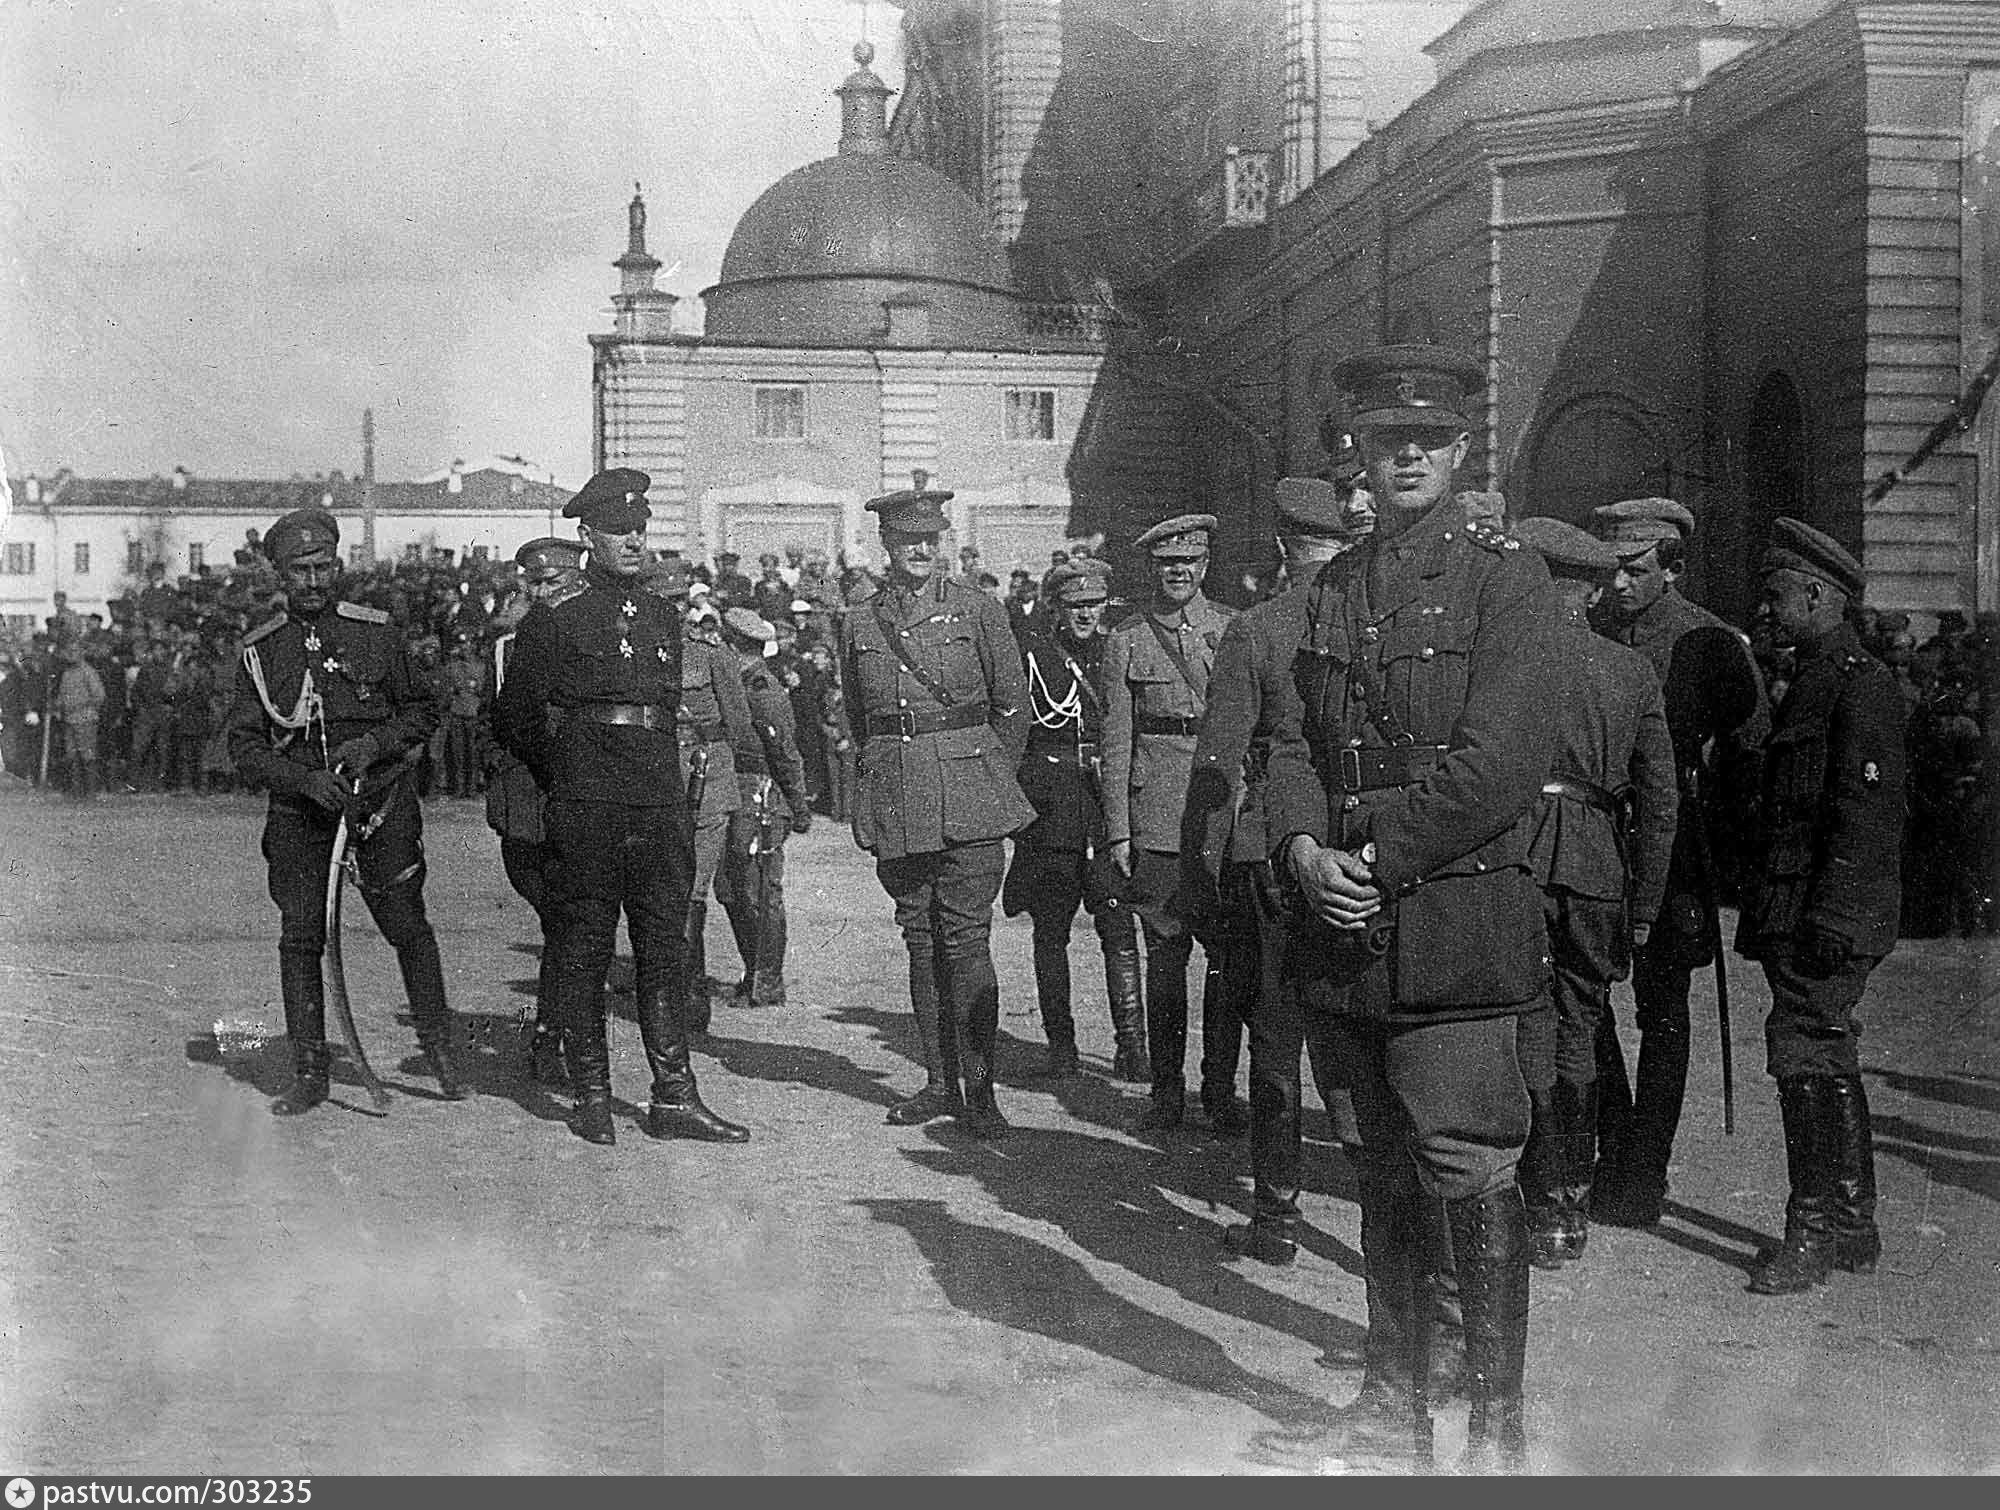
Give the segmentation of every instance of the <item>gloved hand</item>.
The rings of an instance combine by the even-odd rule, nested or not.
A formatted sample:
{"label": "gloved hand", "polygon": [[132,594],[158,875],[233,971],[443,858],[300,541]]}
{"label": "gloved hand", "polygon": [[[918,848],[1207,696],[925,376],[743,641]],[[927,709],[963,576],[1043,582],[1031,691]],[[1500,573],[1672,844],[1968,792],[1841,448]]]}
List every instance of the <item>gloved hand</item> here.
{"label": "gloved hand", "polygon": [[1848,941],[1838,935],[1808,925],[1795,947],[1795,961],[1800,971],[1810,977],[1823,978],[1833,974],[1848,962],[1852,953]]}
{"label": "gloved hand", "polygon": [[331,770],[315,770],[307,773],[300,785],[299,794],[330,812],[339,812],[352,795],[352,786]]}
{"label": "gloved hand", "polygon": [[330,755],[331,766],[336,770],[346,770],[355,774],[363,773],[381,754],[379,742],[371,735],[364,735],[344,742],[334,748]]}
{"label": "gloved hand", "polygon": [[802,835],[810,831],[813,819],[813,814],[809,804],[802,803],[791,807],[790,833]]}

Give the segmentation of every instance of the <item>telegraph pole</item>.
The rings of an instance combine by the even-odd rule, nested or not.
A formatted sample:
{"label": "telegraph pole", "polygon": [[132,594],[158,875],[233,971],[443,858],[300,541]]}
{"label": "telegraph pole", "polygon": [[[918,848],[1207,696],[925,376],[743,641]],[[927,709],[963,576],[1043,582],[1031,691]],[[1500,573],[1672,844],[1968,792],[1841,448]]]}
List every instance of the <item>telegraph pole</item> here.
{"label": "telegraph pole", "polygon": [[372,408],[366,408],[363,417],[363,476],[362,480],[363,530],[362,552],[365,565],[372,568],[376,559],[376,514],[374,490],[375,476],[375,434]]}

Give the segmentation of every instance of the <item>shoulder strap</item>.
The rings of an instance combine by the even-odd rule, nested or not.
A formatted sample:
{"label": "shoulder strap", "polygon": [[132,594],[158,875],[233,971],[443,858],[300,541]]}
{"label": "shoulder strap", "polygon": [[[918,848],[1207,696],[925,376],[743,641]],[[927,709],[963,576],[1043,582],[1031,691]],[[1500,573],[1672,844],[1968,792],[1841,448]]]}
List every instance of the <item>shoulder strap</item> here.
{"label": "shoulder strap", "polygon": [[874,616],[889,649],[904,669],[935,699],[944,707],[951,707],[958,701],[935,677],[916,663],[903,643],[901,635],[878,595],[873,604]]}
{"label": "shoulder strap", "polygon": [[387,624],[391,618],[387,611],[370,606],[344,601],[336,603],[335,611],[338,616],[361,622],[376,624]]}
{"label": "shoulder strap", "polygon": [[289,616],[280,612],[245,634],[240,641],[240,647],[246,649],[256,644],[283,626]]}

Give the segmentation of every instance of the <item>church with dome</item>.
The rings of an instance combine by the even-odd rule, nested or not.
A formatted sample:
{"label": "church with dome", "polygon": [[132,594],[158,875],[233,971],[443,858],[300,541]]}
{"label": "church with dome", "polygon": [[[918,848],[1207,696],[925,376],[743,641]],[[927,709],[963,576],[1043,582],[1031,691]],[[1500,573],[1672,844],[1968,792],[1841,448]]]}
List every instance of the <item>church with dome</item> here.
{"label": "church with dome", "polygon": [[842,129],[836,152],[786,175],[756,199],[733,230],[717,283],[701,294],[706,318],[700,336],[673,329],[674,296],[654,287],[659,263],[646,249],[644,199],[631,200],[613,333],[592,336],[597,466],[635,465],[653,476],[654,543],[695,557],[798,548],[869,561],[878,553],[867,498],[909,485],[914,471],[955,492],[953,547],[976,546],[989,571],[1022,565],[1040,572],[1067,535],[1073,514],[1068,469],[1101,367],[1103,340],[1086,312],[1024,300],[983,206],[947,174],[892,149],[885,86],[866,42],[855,48],[856,69],[841,83]]}

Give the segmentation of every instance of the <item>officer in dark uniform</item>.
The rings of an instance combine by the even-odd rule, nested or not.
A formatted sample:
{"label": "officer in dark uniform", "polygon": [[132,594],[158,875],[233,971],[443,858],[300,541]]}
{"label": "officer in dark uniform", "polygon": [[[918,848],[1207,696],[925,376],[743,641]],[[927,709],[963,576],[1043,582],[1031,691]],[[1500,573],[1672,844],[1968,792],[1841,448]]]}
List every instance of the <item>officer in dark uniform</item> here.
{"label": "officer in dark uniform", "polygon": [[1825,1281],[1832,1268],[1871,1274],[1880,1254],[1870,1116],[1858,1059],[1858,1005],[1872,969],[1892,951],[1897,938],[1906,783],[1905,706],[1892,673],[1863,649],[1846,615],[1867,585],[1860,563],[1828,535],[1795,519],[1778,518],[1763,563],[1763,611],[1778,645],[1796,647],[1796,674],[1775,718],[1765,769],[1761,866],[1746,889],[1736,948],[1762,964],[1774,1000],[1766,1026],[1768,1071],[1777,1082],[1790,1182],[1783,1244],[1756,1269],[1749,1288],[1763,1294],[1799,1293]]}
{"label": "officer in dark uniform", "polygon": [[269,892],[281,913],[280,983],[297,1074],[295,1084],[271,1109],[280,1116],[303,1113],[327,1099],[329,1067],[321,961],[325,943],[326,890],[338,820],[346,812],[362,898],[397,958],[425,1061],[448,1100],[465,1096],[452,1061],[453,1018],[447,1003],[437,943],[425,911],[422,821],[412,761],[436,729],[440,713],[430,687],[415,672],[400,633],[380,610],[339,600],[338,523],[321,509],[309,508],[285,514],[266,531],[265,546],[281,575],[288,609],[245,636],[228,727],[228,751],[238,773],[271,792],[262,845],[269,869]]}
{"label": "officer in dark uniform", "polygon": [[684,926],[693,866],[690,829],[674,727],[682,683],[682,629],[677,611],[639,586],[645,567],[646,473],[622,468],[598,473],[565,507],[565,517],[577,518],[590,556],[583,591],[555,605],[538,604],[522,619],[494,718],[497,737],[529,768],[546,795],[547,892],[556,922],[552,984],[577,1103],[571,1127],[588,1142],[612,1144],[611,1073],[602,985],[622,910],[635,954],[637,1019],[653,1079],[647,1130],[654,1136],[743,1143],[750,1133],[710,1112],[698,1093],[689,1050],[691,1026],[684,965]]}
{"label": "officer in dark uniform", "polygon": [[1528,1232],[1515,1168],[1530,1126],[1530,1102],[1518,1057],[1516,1015],[1543,996],[1547,967],[1540,897],[1527,866],[1525,819],[1547,778],[1557,682],[1550,659],[1555,599],[1540,559],[1489,525],[1469,525],[1453,485],[1472,443],[1471,397],[1485,385],[1482,366],[1431,345],[1399,345],[1356,355],[1338,365],[1377,510],[1374,535],[1321,570],[1306,594],[1304,639],[1295,667],[1299,695],[1274,708],[1266,818],[1275,864],[1298,890],[1299,923],[1286,945],[1287,967],[1310,1010],[1338,1014],[1327,1031],[1350,1084],[1356,1118],[1369,1329],[1361,1394],[1343,1414],[1345,1452],[1396,1444],[1429,1460],[1426,1336],[1431,1306],[1423,1226],[1425,1192],[1444,1200],[1462,1303],[1471,1408],[1467,1467],[1520,1469],[1526,1459],[1521,1397],[1528,1301]]}
{"label": "officer in dark uniform", "polygon": [[1528,860],[1541,891],[1554,990],[1551,1006],[1521,1018],[1533,1120],[1520,1174],[1537,1267],[1554,1269],[1583,1255],[1596,1150],[1596,1043],[1614,981],[1624,978],[1634,943],[1643,946],[1664,894],[1678,808],[1676,770],[1660,683],[1646,657],[1596,634],[1586,617],[1620,563],[1608,545],[1572,525],[1547,517],[1529,517],[1515,526],[1514,537],[1541,554],[1555,582],[1561,617],[1556,639],[1560,686],[1557,724],[1546,733],[1555,754],[1534,813]]}
{"label": "officer in dark uniform", "polygon": [[857,843],[873,855],[908,950],[910,991],[926,1073],[925,1088],[889,1109],[889,1123],[910,1126],[950,1115],[978,1137],[1000,1137],[1009,1127],[994,1098],[992,1061],[998,1025],[998,987],[990,951],[991,912],[1002,883],[1003,839],[1036,816],[1015,777],[1026,735],[1026,687],[1004,607],[987,595],[953,582],[937,570],[941,535],[950,525],[940,506],[952,497],[917,474],[914,487],[871,499],[865,507],[878,515],[889,572],[880,588],[850,605],[840,632],[840,668],[848,712],[862,745],[853,829]]}
{"label": "officer in dark uniform", "polygon": [[786,1002],[784,967],[788,939],[784,892],[784,844],[787,833],[808,833],[812,818],[790,696],[763,651],[778,638],[774,626],[746,607],[731,607],[722,616],[723,642],[738,658],[753,737],[733,749],[740,804],[730,816],[725,850],[715,891],[729,919],[745,969],[733,996],[736,1006],[781,1008]]}
{"label": "officer in dark uniform", "polygon": [[[1269,866],[1270,844],[1264,821],[1264,779],[1273,722],[1268,701],[1292,696],[1292,667],[1305,631],[1306,588],[1320,566],[1358,544],[1374,525],[1368,494],[1320,478],[1288,477],[1277,483],[1275,510],[1289,591],[1246,610],[1230,622],[1217,649],[1207,716],[1197,743],[1187,801],[1182,851],[1184,904],[1196,916],[1215,910],[1249,918],[1255,957],[1246,963],[1256,988],[1249,1015],[1251,1158],[1254,1184],[1252,1220],[1225,1233],[1230,1250],[1273,1264],[1289,1264],[1296,1255],[1301,1137],[1301,1051],[1309,1047],[1320,1091],[1344,1143],[1353,1141],[1352,1107],[1282,970],[1284,924]],[[1233,905],[1216,907],[1225,895]]]}
{"label": "officer in dark uniform", "polygon": [[1628,499],[1595,510],[1597,532],[1621,559],[1597,616],[1599,631],[1647,656],[1661,682],[1680,783],[1679,819],[1664,901],[1645,945],[1635,950],[1631,985],[1641,1042],[1635,1077],[1629,1078],[1612,1013],[1605,1012],[1598,1040],[1599,1151],[1591,1214],[1608,1223],[1643,1227],[1658,1222],[1667,1187],[1668,1167],[1684,1099],[1690,1052],[1689,994],[1692,971],[1715,960],[1720,943],[1708,920],[1717,881],[1704,809],[1712,796],[1746,811],[1744,786],[1770,723],[1760,675],[1746,643],[1728,623],[1686,599],[1678,589],[1694,515],[1673,499]]}
{"label": "officer in dark uniform", "polygon": [[720,868],[731,821],[744,802],[734,760],[735,749],[752,747],[757,741],[744,691],[740,657],[722,643],[721,610],[712,602],[700,602],[688,608],[677,731],[687,791],[697,788],[696,767],[700,767],[699,801],[694,815],[694,875],[687,914],[686,985],[697,1031],[707,1030],[712,984],[706,972],[705,940],[707,900]]}
{"label": "officer in dark uniform", "polygon": [[[1103,786],[1110,854],[1129,882],[1128,893],[1146,942],[1145,984],[1152,1077],[1150,1104],[1136,1124],[1141,1131],[1178,1128],[1184,1115],[1188,1003],[1187,968],[1195,938],[1178,905],[1183,816],[1196,743],[1205,716],[1217,647],[1235,611],[1206,599],[1202,590],[1216,517],[1195,513],[1162,520],[1133,542],[1152,559],[1153,589],[1147,604],[1112,630],[1104,655]],[[1244,1033],[1245,989],[1254,990],[1254,958],[1244,970],[1241,925],[1232,927],[1227,944],[1217,934],[1223,915],[1212,910],[1204,923],[1211,942],[1203,1008],[1201,1100],[1216,1131],[1235,1135],[1248,1129],[1248,1118],[1233,1089]],[[1233,926],[1244,899],[1231,896],[1227,914]]]}
{"label": "officer in dark uniform", "polygon": [[1078,1072],[1067,946],[1078,906],[1087,909],[1103,953],[1107,996],[1116,1044],[1112,1073],[1119,1080],[1149,1080],[1136,920],[1123,899],[1105,847],[1100,748],[1104,701],[1098,682],[1106,639],[1100,623],[1109,592],[1110,566],[1087,556],[1055,568],[1048,577],[1047,632],[1022,631],[1021,646],[1031,722],[1018,780],[1038,816],[1017,834],[1001,902],[1006,916],[1031,915],[1039,1008],[1048,1045],[1050,1074],[1061,1076]]}
{"label": "officer in dark uniform", "polygon": [[[534,909],[543,932],[543,949],[538,974],[529,1062],[531,1075],[540,1083],[556,1086],[566,1077],[561,1060],[561,1031],[554,1014],[552,925],[545,874],[548,858],[543,822],[544,795],[528,768],[491,737],[493,707],[487,707],[488,755],[485,799],[487,823],[499,836],[503,868],[511,886]],[[545,536],[520,546],[515,557],[530,605],[556,603],[581,590],[583,545],[576,540]],[[495,640],[492,651],[495,692],[504,686],[508,662],[517,635],[511,631]]]}

